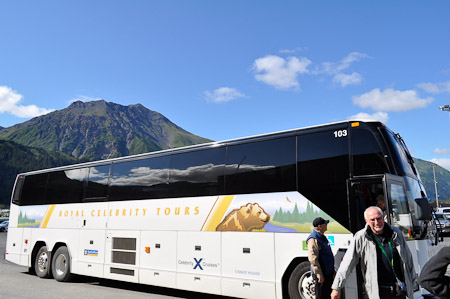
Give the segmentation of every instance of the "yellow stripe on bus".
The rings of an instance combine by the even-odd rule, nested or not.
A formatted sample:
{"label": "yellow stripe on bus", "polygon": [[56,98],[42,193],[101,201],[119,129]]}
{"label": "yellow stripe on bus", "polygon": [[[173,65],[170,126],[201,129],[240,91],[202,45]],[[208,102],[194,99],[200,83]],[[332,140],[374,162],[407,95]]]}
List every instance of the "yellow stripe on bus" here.
{"label": "yellow stripe on bus", "polygon": [[216,201],[209,214],[201,230],[204,231],[216,231],[217,226],[219,225],[235,196],[234,195],[230,195],[228,196],[219,196]]}
{"label": "yellow stripe on bus", "polygon": [[55,208],[55,205],[50,205],[46,212],[44,219],[40,226],[42,228],[46,228],[52,214]]}

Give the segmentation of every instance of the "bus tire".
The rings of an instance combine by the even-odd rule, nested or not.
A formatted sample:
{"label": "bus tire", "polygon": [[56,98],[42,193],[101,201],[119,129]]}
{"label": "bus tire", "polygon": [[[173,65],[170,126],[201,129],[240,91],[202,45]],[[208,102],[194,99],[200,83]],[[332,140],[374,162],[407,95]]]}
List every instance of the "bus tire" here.
{"label": "bus tire", "polygon": [[68,281],[72,279],[73,275],[70,271],[70,255],[68,250],[66,246],[60,246],[56,251],[53,256],[52,263],[52,272],[55,279],[56,280],[60,282],[64,282]]}
{"label": "bus tire", "polygon": [[35,260],[34,267],[36,275],[41,278],[50,278],[51,276],[51,268],[50,270],[51,265],[50,254],[48,251],[46,246],[41,246],[43,247],[40,247],[37,253]]}
{"label": "bus tire", "polygon": [[298,264],[291,274],[288,283],[288,287],[289,297],[292,299],[311,299],[315,298],[315,285],[310,269],[310,263],[307,261],[305,261],[299,264]]}

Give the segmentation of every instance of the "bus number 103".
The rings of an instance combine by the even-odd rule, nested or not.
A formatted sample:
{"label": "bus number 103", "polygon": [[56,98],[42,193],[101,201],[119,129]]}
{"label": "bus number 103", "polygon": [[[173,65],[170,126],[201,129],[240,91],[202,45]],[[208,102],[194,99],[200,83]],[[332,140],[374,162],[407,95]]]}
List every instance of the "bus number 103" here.
{"label": "bus number 103", "polygon": [[347,130],[337,130],[339,131],[334,131],[334,137],[337,138],[346,137],[347,135]]}

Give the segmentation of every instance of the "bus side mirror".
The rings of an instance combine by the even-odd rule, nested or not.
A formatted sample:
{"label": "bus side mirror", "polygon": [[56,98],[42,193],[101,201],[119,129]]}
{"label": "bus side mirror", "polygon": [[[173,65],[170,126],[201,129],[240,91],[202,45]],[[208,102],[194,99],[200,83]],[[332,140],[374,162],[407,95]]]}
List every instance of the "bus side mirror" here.
{"label": "bus side mirror", "polygon": [[417,198],[416,200],[415,198],[416,208],[416,218],[419,220],[424,220],[428,221],[432,220],[432,216],[431,207],[429,203],[427,198]]}

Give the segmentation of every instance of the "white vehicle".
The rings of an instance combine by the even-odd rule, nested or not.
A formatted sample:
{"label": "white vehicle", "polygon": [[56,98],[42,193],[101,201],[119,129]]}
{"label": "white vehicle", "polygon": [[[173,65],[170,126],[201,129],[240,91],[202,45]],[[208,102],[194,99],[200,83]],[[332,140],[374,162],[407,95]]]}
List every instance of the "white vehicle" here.
{"label": "white vehicle", "polygon": [[[363,212],[366,207],[375,205],[377,196],[384,195],[388,221],[401,229],[407,239],[419,272],[420,268],[436,250],[433,226],[427,221],[431,219],[430,208],[413,160],[400,136],[378,122],[349,121],[232,140],[26,173],[18,175],[12,197],[6,253],[6,260],[35,269],[39,277],[53,277],[59,281],[67,281],[75,274],[244,298],[314,298],[314,291],[307,258],[306,239],[312,230],[312,220],[319,216],[330,220],[327,235],[334,253],[337,267],[355,232],[364,226]],[[348,281],[345,290],[347,298],[357,298],[361,293],[355,273]]]}
{"label": "white vehicle", "polygon": [[442,207],[444,208],[439,208],[437,209],[437,213],[442,213],[446,215],[448,219],[449,218],[450,220],[450,207]]}
{"label": "white vehicle", "polygon": [[437,224],[443,234],[449,234],[450,232],[450,220],[447,216],[446,214],[440,213],[436,213],[432,215],[434,217]]}

